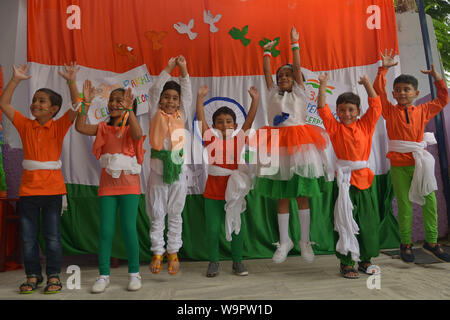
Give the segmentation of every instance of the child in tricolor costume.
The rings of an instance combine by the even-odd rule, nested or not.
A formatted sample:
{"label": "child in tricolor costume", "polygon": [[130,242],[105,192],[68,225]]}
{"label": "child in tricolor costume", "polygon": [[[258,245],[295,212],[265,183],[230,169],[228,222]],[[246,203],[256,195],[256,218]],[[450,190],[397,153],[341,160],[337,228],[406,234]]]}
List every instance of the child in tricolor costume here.
{"label": "child in tricolor costume", "polygon": [[227,107],[221,107],[215,111],[212,117],[213,127],[217,132],[218,137],[213,134],[206,121],[204,113],[204,98],[208,92],[208,86],[203,86],[198,89],[197,100],[197,115],[202,127],[202,136],[207,148],[209,157],[208,175],[204,192],[205,204],[206,232],[209,260],[206,277],[216,277],[219,272],[219,238],[221,227],[225,221],[226,239],[231,242],[231,250],[233,263],[232,270],[237,275],[244,276],[249,274],[242,262],[243,239],[241,229],[241,220],[240,215],[246,208],[245,197],[251,186],[251,181],[241,156],[245,143],[245,132],[251,127],[256,114],[259,98],[258,90],[252,86],[249,91],[252,101],[246,120],[237,134],[232,137],[233,131],[237,130],[236,116],[233,110]]}
{"label": "child in tricolor costume", "polygon": [[410,263],[414,262],[411,240],[412,217],[412,201],[422,206],[422,210],[425,234],[424,251],[444,262],[450,262],[450,255],[445,253],[437,242],[438,235],[437,220],[437,205],[434,190],[437,190],[437,183],[434,174],[434,167],[435,161],[432,155],[424,149],[428,145],[437,143],[432,133],[424,133],[425,125],[450,102],[445,81],[435,70],[434,65],[431,66],[431,70],[421,70],[422,73],[430,75],[434,78],[437,92],[437,98],[429,102],[416,106],[412,104],[419,95],[417,79],[410,75],[401,75],[394,80],[393,96],[398,105],[393,105],[388,100],[385,87],[386,83],[385,75],[390,67],[397,65],[394,61],[393,50],[388,54],[386,49],[385,54],[381,53],[383,66],[379,68],[373,87],[380,96],[382,104],[382,114],[386,122],[386,127],[389,140],[389,151],[387,155],[391,162],[391,176],[394,193],[397,199],[398,209],[398,219],[401,243],[400,250],[401,259],[405,262]]}
{"label": "child in tricolor costume", "polygon": [[359,265],[358,270],[371,274],[379,272],[379,268],[371,264],[371,258],[379,255],[379,229],[380,219],[372,184],[375,175],[369,167],[368,159],[370,155],[373,135],[376,125],[381,113],[381,102],[367,76],[361,77],[359,83],[364,85],[369,97],[368,99],[369,107],[365,114],[359,119],[360,111],[360,100],[359,96],[351,92],[344,93],[339,96],[336,103],[337,113],[340,121],[336,120],[326,103],[326,88],[329,74],[319,75],[320,86],[318,100],[318,112],[329,135],[337,158],[337,182],[339,193],[334,210],[334,228],[337,232],[335,239],[337,257],[340,259],[340,272],[346,278],[356,279],[360,276],[353,266],[357,260]]}
{"label": "child in tricolor costume", "polygon": [[277,244],[278,248],[273,255],[273,262],[278,263],[283,262],[294,245],[288,234],[289,224],[289,205],[290,199],[295,198],[297,202],[301,231],[300,249],[302,258],[308,262],[313,262],[314,256],[310,239],[310,213],[308,197],[320,195],[319,183],[317,178],[324,176],[324,163],[326,159],[323,152],[328,144],[327,140],[322,134],[320,128],[310,125],[306,125],[306,96],[303,77],[300,64],[299,43],[298,45],[299,35],[294,26],[291,30],[291,46],[293,54],[293,65],[287,64],[279,68],[276,75],[277,82],[273,83],[270,64],[270,48],[274,45],[273,41],[264,46],[263,65],[269,100],[267,109],[269,125],[258,130],[258,154],[262,153],[261,148],[266,146],[272,157],[278,156],[278,163],[271,163],[270,167],[258,167],[256,175],[257,175],[254,188],[256,193],[263,196],[278,199],[278,220],[280,240]]}
{"label": "child in tricolor costume", "polygon": [[[47,284],[43,293],[56,293],[61,291],[62,285],[59,276],[61,269],[62,250],[60,230],[60,223],[62,207],[62,196],[67,193],[59,159],[61,154],[65,135],[70,128],[77,115],[77,111],[70,110],[57,120],[53,119],[62,107],[62,98],[59,94],[48,88],[41,88],[35,92],[30,108],[30,112],[34,120],[26,118],[10,104],[14,91],[21,81],[31,78],[27,75],[28,65],[22,65],[18,67],[13,66],[13,75],[0,98],[0,108],[6,117],[11,120],[21,138],[24,154],[22,179],[20,184],[18,210],[20,219],[21,243],[27,280],[20,287],[20,293],[32,293],[43,280],[39,254],[39,244],[38,240],[40,225],[41,210],[42,212],[43,235],[46,246],[46,264]],[[76,90],[75,77],[78,69],[75,63],[66,68],[66,73],[60,73],[68,82],[71,91]]]}
{"label": "child in tricolor costume", "polygon": [[139,247],[136,224],[140,194],[141,194],[140,179],[141,166],[144,158],[144,151],[142,145],[145,137],[135,115],[137,103],[133,96],[130,88],[126,89],[120,88],[111,91],[108,103],[108,109],[110,116],[109,122],[101,122],[97,124],[87,124],[86,119],[89,107],[94,97],[95,90],[90,81],[86,80],[83,86],[83,98],[81,102],[79,115],[76,122],[76,131],[89,136],[96,136],[93,146],[93,152],[96,158],[100,160],[101,172],[100,181],[98,190],[100,218],[99,249],[99,276],[91,289],[92,293],[103,293],[110,283],[110,261],[112,242],[115,231],[115,225],[118,208],[120,212],[120,224],[122,236],[125,242],[128,259],[128,265],[129,281],[127,289],[132,292],[138,290],[142,287],[139,271]]}
{"label": "child in tricolor costume", "polygon": [[[150,101],[149,110],[149,136],[151,148],[150,172],[146,196],[147,212],[151,224],[150,231],[150,238],[152,245],[150,249],[154,253],[150,268],[153,274],[159,273],[162,268],[163,257],[167,250],[168,270],[169,274],[173,275],[177,273],[180,266],[177,254],[182,245],[182,217],[187,191],[187,183],[186,174],[183,164],[183,148],[185,140],[184,131],[186,120],[189,124],[191,117],[192,92],[190,78],[188,74],[186,60],[182,55],[170,59],[167,66],[159,75],[149,90]],[[181,75],[178,83],[171,80],[170,74],[178,65]],[[165,219],[167,213],[168,219],[167,249],[164,242]]]}

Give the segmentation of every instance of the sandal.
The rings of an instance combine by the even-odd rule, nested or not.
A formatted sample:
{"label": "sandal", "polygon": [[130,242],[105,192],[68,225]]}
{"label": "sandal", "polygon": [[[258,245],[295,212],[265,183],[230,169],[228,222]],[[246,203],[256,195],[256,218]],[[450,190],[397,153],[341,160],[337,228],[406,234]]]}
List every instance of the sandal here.
{"label": "sandal", "polygon": [[[340,266],[340,272],[343,277],[349,279],[357,279],[359,278],[359,274],[358,271],[353,268],[353,266],[347,265],[345,265],[341,263]],[[350,273],[356,273],[356,276],[352,276],[348,275]]]}
{"label": "sandal", "polygon": [[176,251],[175,253],[170,254],[169,253],[167,257],[168,265],[168,273],[171,275],[175,275],[179,270],[180,265]]}
{"label": "sandal", "polygon": [[[44,294],[49,294],[60,293],[62,288],[62,284],[60,280],[59,275],[51,275],[47,277],[47,284],[44,290]],[[55,289],[50,290],[50,286],[51,287],[53,286],[57,287],[56,291]],[[58,279],[55,281],[56,280],[50,281],[50,279],[51,279]]]}
{"label": "sandal", "polygon": [[381,273],[380,267],[376,265],[374,265],[369,261],[362,261],[358,262],[358,270],[364,272],[365,274],[372,275],[376,275]]}
{"label": "sandal", "polygon": [[[20,294],[28,294],[33,293],[43,281],[43,279],[42,275],[37,276],[33,275],[29,275],[31,276],[27,276],[27,281],[21,284],[19,288],[20,292]],[[30,287],[31,289],[32,290],[28,290],[24,289],[25,287]],[[36,282],[31,282],[30,279],[36,279]]]}
{"label": "sandal", "polygon": [[163,258],[165,256],[161,255],[154,255],[152,259],[152,261],[149,266],[149,270],[150,269],[152,273],[157,274],[161,272],[162,268]]}

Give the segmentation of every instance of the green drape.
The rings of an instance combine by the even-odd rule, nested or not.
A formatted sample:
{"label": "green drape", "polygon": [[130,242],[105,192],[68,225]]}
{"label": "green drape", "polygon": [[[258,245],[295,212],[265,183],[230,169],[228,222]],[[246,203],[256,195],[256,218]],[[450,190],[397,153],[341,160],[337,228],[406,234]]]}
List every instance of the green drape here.
{"label": "green drape", "polygon": [[[97,187],[68,184],[68,210],[62,215],[61,230],[64,255],[91,254],[96,254],[98,250],[98,243],[99,221]],[[279,241],[277,215],[277,201],[257,196],[251,191],[247,197],[247,211],[242,214],[242,230],[244,238],[244,259],[261,258],[271,258],[275,249],[273,243]],[[320,184],[322,195],[310,199],[311,215],[311,223],[310,236],[312,241],[318,244],[313,246],[316,254],[334,254],[333,227],[333,211],[337,188],[335,182],[325,182],[321,179]],[[180,252],[180,257],[196,260],[207,260],[207,251],[205,231],[204,200],[202,195],[188,195],[183,213],[183,246]],[[382,249],[399,247],[399,238],[397,221],[392,212],[392,203],[393,195],[390,174],[374,176],[374,188],[377,195],[381,221],[380,230],[380,245]],[[150,261],[152,256],[150,251],[149,222],[145,209],[145,197],[141,194],[137,223],[141,261]],[[290,236],[295,244],[292,254],[299,254],[298,242],[300,238],[299,218],[297,212],[297,202],[293,200],[290,207]],[[116,234],[113,241],[112,257],[126,259],[126,251],[117,222],[116,227]],[[220,246],[220,259],[231,260],[231,244],[225,240],[225,229],[223,225]]]}

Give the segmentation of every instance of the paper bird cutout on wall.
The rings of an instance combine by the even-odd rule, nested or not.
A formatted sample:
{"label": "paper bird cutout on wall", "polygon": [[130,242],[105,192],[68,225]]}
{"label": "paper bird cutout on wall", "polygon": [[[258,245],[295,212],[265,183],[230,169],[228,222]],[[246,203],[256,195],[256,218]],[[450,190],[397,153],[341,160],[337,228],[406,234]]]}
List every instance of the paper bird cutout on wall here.
{"label": "paper bird cutout on wall", "polygon": [[[276,42],[271,49],[271,53],[273,57],[277,57],[280,53],[280,51],[276,49],[276,47],[279,43],[280,37],[276,37],[273,41],[277,41]],[[263,39],[265,40],[260,40],[259,43],[260,46],[263,47],[268,43],[272,41],[272,40],[266,38]]]}
{"label": "paper bird cutout on wall", "polygon": [[223,15],[219,14],[214,17],[208,9],[208,11],[204,10],[203,13],[204,21],[205,23],[210,25],[210,32],[214,33],[218,31],[219,30],[214,24],[218,22],[221,18],[222,16]]}
{"label": "paper bird cutout on wall", "polygon": [[160,42],[167,34],[167,32],[165,31],[159,32],[152,30],[148,31],[147,30],[144,34],[147,39],[151,42],[152,42],[153,50],[158,50],[162,48],[162,44]]}
{"label": "paper bird cutout on wall", "polygon": [[248,32],[248,25],[242,28],[242,31],[235,27],[234,27],[231,29],[230,29],[229,33],[233,39],[237,40],[241,40],[242,44],[245,46],[247,46],[250,42],[252,40],[245,38],[245,36]]}
{"label": "paper bird cutout on wall", "polygon": [[174,28],[181,34],[188,34],[190,40],[194,40],[197,36],[199,34],[191,31],[191,30],[194,26],[194,19],[191,19],[187,25],[181,22],[179,22],[176,24],[174,24]]}
{"label": "paper bird cutout on wall", "polygon": [[137,57],[134,53],[134,49],[128,45],[119,43],[120,44],[115,44],[114,48],[116,53],[120,54],[118,55],[126,56],[131,64],[137,61]]}

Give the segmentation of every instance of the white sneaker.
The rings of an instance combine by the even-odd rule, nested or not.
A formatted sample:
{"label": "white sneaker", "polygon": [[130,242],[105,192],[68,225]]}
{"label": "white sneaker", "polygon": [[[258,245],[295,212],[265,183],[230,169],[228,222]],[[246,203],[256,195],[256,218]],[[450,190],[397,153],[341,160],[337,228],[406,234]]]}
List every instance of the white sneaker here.
{"label": "white sneaker", "polygon": [[135,275],[131,275],[131,273],[129,277],[128,291],[135,291],[139,290],[142,286],[141,277],[139,274]]}
{"label": "white sneaker", "polygon": [[99,277],[98,277],[96,281],[92,287],[91,290],[92,293],[100,293],[104,292],[107,287],[109,286],[110,282],[110,281],[109,277],[101,276]]}
{"label": "white sneaker", "polygon": [[308,263],[313,263],[314,259],[314,252],[311,245],[313,243],[309,241],[300,241],[299,244],[301,252],[301,256],[304,261]]}
{"label": "white sneaker", "polygon": [[289,252],[294,246],[293,242],[289,239],[289,242],[288,242],[281,244],[278,242],[273,245],[277,245],[277,249],[274,254],[272,259],[274,263],[281,263],[285,261]]}

